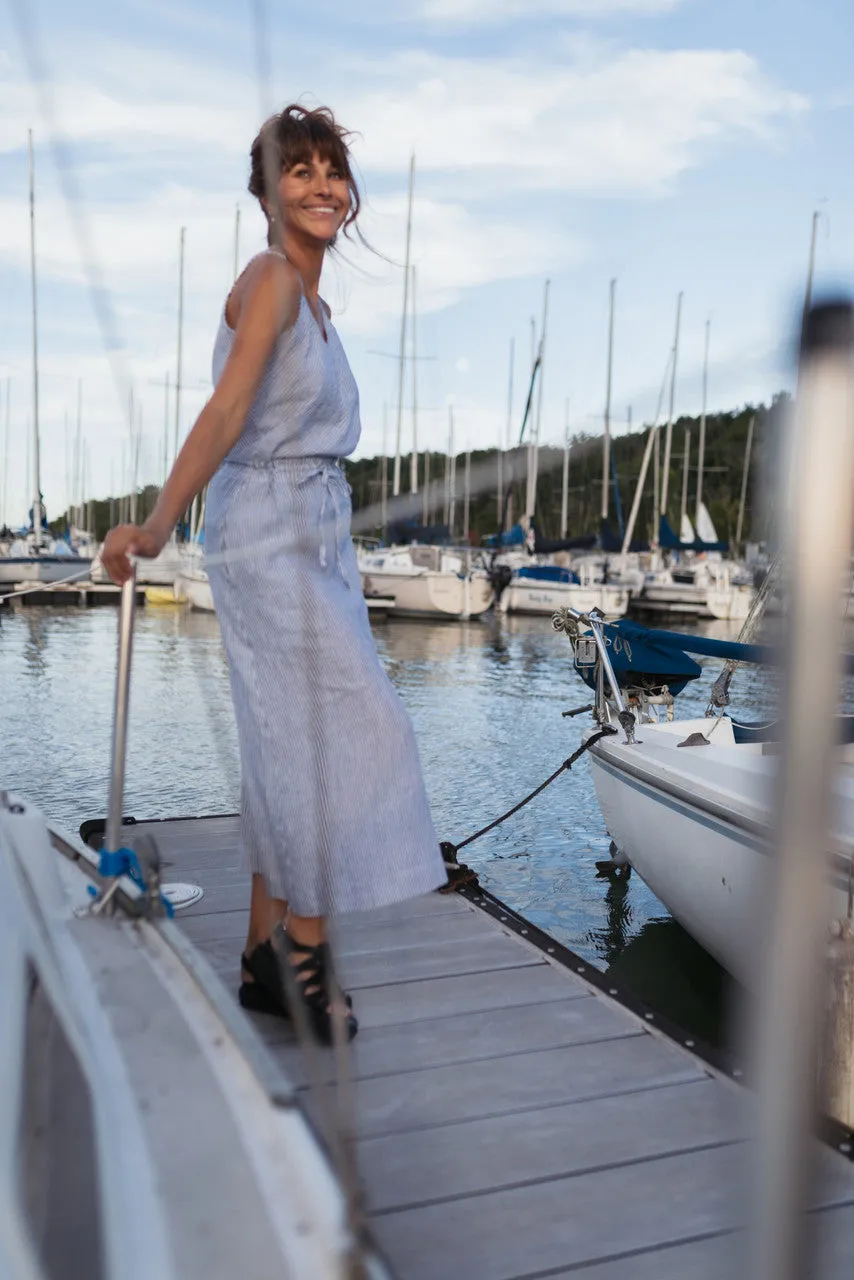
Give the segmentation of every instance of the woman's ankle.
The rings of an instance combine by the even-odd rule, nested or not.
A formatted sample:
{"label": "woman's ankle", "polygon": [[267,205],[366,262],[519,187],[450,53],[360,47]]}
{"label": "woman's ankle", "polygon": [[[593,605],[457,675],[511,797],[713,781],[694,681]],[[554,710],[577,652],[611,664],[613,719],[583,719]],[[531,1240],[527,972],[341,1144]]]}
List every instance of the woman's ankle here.
{"label": "woman's ankle", "polygon": [[300,917],[289,911],[284,922],[286,930],[293,942],[299,945],[314,948],[326,941],[326,923],[324,917]]}

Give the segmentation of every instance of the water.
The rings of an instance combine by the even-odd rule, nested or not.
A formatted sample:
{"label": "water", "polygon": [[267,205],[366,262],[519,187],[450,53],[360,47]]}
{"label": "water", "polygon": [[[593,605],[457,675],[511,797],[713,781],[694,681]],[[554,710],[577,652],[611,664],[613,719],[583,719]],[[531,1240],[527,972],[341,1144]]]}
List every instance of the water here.
{"label": "water", "polygon": [[[579,744],[589,716],[565,720],[560,712],[591,700],[572,667],[569,641],[551,628],[550,618],[489,618],[468,623],[386,622],[373,628],[380,657],[414,721],[439,837],[458,842],[503,812],[542,782]],[[608,969],[648,1001],[698,1035],[719,1039],[725,986],[723,973],[681,930],[637,875],[615,884],[596,875],[595,862],[608,857],[609,842],[598,807],[585,757],[519,813],[461,854],[488,889],[600,969]],[[0,783],[33,799],[53,819],[76,832],[82,820],[106,814],[117,626],[114,609],[29,609],[0,615]],[[139,612],[135,634],[125,813],[144,818],[235,812],[239,801],[238,754],[224,654],[214,616],[151,606]],[[767,709],[768,683],[742,674],[737,679],[739,709],[751,717]],[[679,715],[700,714],[718,667],[714,665],[679,698]]]}

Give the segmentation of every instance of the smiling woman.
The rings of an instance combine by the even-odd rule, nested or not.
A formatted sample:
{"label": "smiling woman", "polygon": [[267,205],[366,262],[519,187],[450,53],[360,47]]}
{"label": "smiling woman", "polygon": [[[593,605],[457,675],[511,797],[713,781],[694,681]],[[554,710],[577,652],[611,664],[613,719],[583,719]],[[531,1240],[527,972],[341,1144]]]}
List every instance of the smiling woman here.
{"label": "smiling woman", "polygon": [[102,554],[104,565],[118,582],[131,575],[128,553],[152,557],[163,547],[177,519],[209,479],[205,524],[206,565],[228,659],[241,759],[241,843],[253,877],[250,921],[239,999],[246,1007],[286,1016],[303,1010],[320,1040],[331,1042],[333,1008],[342,1013],[350,1037],[358,1028],[348,1000],[336,993],[326,937],[326,916],[385,906],[436,888],[447,879],[423,784],[412,725],[377,656],[350,533],[350,490],[337,461],[355,450],[360,434],[358,393],[347,359],[318,289],[326,251],[358,215],[359,199],[343,131],[330,112],[290,106],[266,122],[252,146],[250,184],[268,220],[268,248],[250,261],[225,300],[213,354],[214,393],[189,434],[152,515],[142,528],[125,525],[111,531]]}
{"label": "smiling woman", "polygon": [[[266,121],[251,147],[251,170],[248,189],[260,202],[270,222],[278,213],[271,204],[276,198],[280,175],[290,175],[294,180],[290,194],[293,201],[298,204],[301,184],[310,183],[310,173],[315,157],[325,162],[348,186],[349,208],[341,225],[346,234],[347,228],[356,221],[361,207],[360,194],[352,172],[347,144],[350,134],[337,123],[331,111],[321,107],[310,111],[293,104]],[[274,229],[271,225],[268,243],[274,244]]]}

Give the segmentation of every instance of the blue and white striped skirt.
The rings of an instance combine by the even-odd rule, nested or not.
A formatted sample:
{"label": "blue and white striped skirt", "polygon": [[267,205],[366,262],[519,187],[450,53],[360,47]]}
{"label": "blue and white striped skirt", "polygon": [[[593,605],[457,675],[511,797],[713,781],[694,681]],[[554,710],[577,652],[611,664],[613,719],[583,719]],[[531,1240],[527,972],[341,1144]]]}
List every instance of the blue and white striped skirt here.
{"label": "blue and white striped skirt", "polygon": [[330,458],[292,458],[254,465],[223,464],[209,485],[205,524],[206,565],[227,655],[239,740],[242,782],[241,833],[248,868],[263,876],[269,895],[287,900],[296,914],[307,916],[333,915],[379,907],[433,890],[445,881],[445,871],[430,813],[411,721],[378,660],[350,533],[350,490],[342,471]]}

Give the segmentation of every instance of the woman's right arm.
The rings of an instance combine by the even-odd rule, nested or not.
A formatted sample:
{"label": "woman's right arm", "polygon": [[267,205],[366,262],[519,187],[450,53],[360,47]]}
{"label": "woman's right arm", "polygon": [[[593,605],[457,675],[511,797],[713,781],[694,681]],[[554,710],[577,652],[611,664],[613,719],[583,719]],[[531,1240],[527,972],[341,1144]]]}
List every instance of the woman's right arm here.
{"label": "woman's right arm", "polygon": [[296,269],[278,257],[266,256],[253,268],[240,297],[232,349],[213,394],[201,412],[180,451],[153,512],[142,526],[122,525],[110,531],[100,557],[106,571],[117,584],[131,576],[130,554],[155,557],[166,543],[177,521],[214,473],[239,437],[279,334],[294,324],[300,307],[301,285]]}

